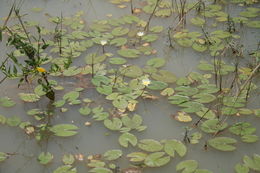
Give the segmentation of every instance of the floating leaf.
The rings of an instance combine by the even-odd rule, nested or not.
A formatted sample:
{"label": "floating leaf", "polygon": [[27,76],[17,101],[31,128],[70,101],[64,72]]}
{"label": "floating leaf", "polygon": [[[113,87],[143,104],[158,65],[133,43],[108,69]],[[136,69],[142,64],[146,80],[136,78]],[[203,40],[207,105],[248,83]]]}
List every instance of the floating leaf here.
{"label": "floating leaf", "polygon": [[190,142],[191,144],[195,144],[199,143],[199,139],[201,139],[202,135],[201,133],[197,132],[193,133],[190,135]]}
{"label": "floating leaf", "polygon": [[193,17],[195,18],[191,18],[191,20],[190,20],[192,24],[196,25],[197,26],[201,26],[205,24],[205,20],[203,18],[197,17]]}
{"label": "floating leaf", "polygon": [[120,130],[120,128],[121,128],[123,123],[122,122],[119,118],[112,118],[114,119],[109,120],[111,119],[105,119],[104,122],[105,127],[106,127],[111,130]]}
{"label": "floating leaf", "polygon": [[177,79],[177,78],[174,74],[169,71],[164,70],[160,70],[156,73],[153,73],[152,76],[153,79],[167,83],[174,83]]}
{"label": "floating leaf", "polygon": [[100,94],[109,95],[112,93],[112,86],[108,85],[103,85],[101,86],[96,88],[96,89]]}
{"label": "floating leaf", "polygon": [[67,102],[64,100],[59,100],[53,103],[53,104],[56,108],[61,107]]}
{"label": "floating leaf", "polygon": [[158,36],[154,34],[148,34],[146,35],[145,35],[142,37],[142,41],[149,42],[153,42],[157,40],[158,38]]}
{"label": "floating leaf", "polygon": [[97,167],[92,169],[88,172],[93,173],[113,173],[113,171],[107,168],[101,167]]}
{"label": "floating leaf", "polygon": [[[77,173],[77,172],[76,168],[74,168],[70,165],[64,165],[66,166],[61,166],[57,168],[57,169],[52,172],[54,173]],[[112,173],[111,171],[110,173]]]}
{"label": "floating leaf", "polygon": [[5,124],[6,122],[6,117],[0,114],[0,124]]}
{"label": "floating leaf", "polygon": [[120,145],[122,145],[124,147],[128,147],[129,142],[132,146],[135,146],[137,144],[137,140],[136,136],[132,135],[134,134],[128,133],[124,133],[119,137],[119,141]]}
{"label": "floating leaf", "polygon": [[15,105],[15,102],[8,97],[1,97],[0,100],[0,105],[4,107],[11,107]]}
{"label": "floating leaf", "polygon": [[174,89],[172,88],[167,88],[163,90],[160,94],[163,96],[170,96],[174,94]]}
{"label": "floating leaf", "polygon": [[69,68],[64,70],[63,73],[64,76],[74,76],[80,73],[81,71],[81,69],[75,66],[73,66],[69,67]]}
{"label": "floating leaf", "polygon": [[209,103],[215,100],[216,98],[214,95],[206,93],[201,93],[191,96],[194,98],[198,98],[194,100],[197,102],[202,103]]}
{"label": "floating leaf", "polygon": [[77,99],[78,99],[79,95],[79,92],[75,91],[71,91],[67,93],[63,96],[63,99],[68,101],[71,102]]}
{"label": "floating leaf", "polygon": [[143,150],[145,151],[152,152],[161,151],[163,149],[163,145],[159,142],[155,140],[151,139],[142,139],[144,140],[140,140],[138,144],[138,147]]}
{"label": "floating leaf", "polygon": [[0,153],[0,163],[4,161],[8,158],[8,154],[1,152]]}
{"label": "floating leaf", "polygon": [[185,96],[176,94],[173,96],[168,97],[170,103],[173,104],[181,104],[189,101],[189,97],[187,96]]}
{"label": "floating leaf", "polygon": [[37,95],[32,93],[19,93],[19,95],[20,99],[24,101],[25,102],[35,102],[39,100],[41,98]]}
{"label": "floating leaf", "polygon": [[197,170],[193,173],[213,173],[213,172],[206,169],[195,169]]}
{"label": "floating leaf", "polygon": [[124,125],[125,126],[131,129],[138,129],[138,127],[140,127],[142,123],[143,120],[141,116],[136,114],[134,114],[134,117],[133,115],[132,119],[128,116],[124,116],[122,117],[122,121]]}
{"label": "floating leaf", "polygon": [[182,109],[180,110],[188,113],[194,113],[200,111],[203,107],[203,105],[202,104],[197,102],[189,101],[190,102],[186,102],[178,105],[181,107],[186,107]]}
{"label": "floating leaf", "polygon": [[63,163],[67,165],[70,165],[74,163],[75,161],[75,159],[73,155],[71,154],[65,154],[62,158]]}
{"label": "floating leaf", "polygon": [[39,164],[40,163],[44,165],[48,164],[49,163],[53,160],[53,156],[50,152],[46,152],[45,154],[45,152],[41,152],[39,156],[38,157]]}
{"label": "floating leaf", "polygon": [[75,131],[79,128],[78,127],[72,124],[57,124],[59,125],[54,125],[54,126],[50,128],[50,132],[51,130],[54,134],[54,135],[62,137],[66,137],[75,135],[79,132]]}
{"label": "floating leaf", "polygon": [[193,49],[198,52],[202,52],[206,51],[208,47],[207,46],[207,45],[200,44],[196,43],[193,43],[192,46]]}
{"label": "floating leaf", "polygon": [[134,152],[127,155],[127,157],[131,159],[129,160],[132,162],[139,162],[144,161],[147,156],[147,154],[142,152]]}
{"label": "floating leaf", "polygon": [[181,142],[176,140],[166,140],[165,144],[164,145],[164,151],[169,155],[173,157],[174,157],[175,153],[175,150],[179,155],[180,156],[182,157],[186,154],[187,150],[186,146]]}
{"label": "floating leaf", "polygon": [[112,34],[115,36],[122,36],[128,33],[129,31],[129,29],[128,28],[118,27],[116,29],[115,27],[112,31]]}
{"label": "floating leaf", "polygon": [[142,69],[138,66],[134,65],[132,65],[123,69],[125,70],[122,72],[125,76],[133,78],[136,78],[143,75]]}
{"label": "floating leaf", "polygon": [[246,166],[251,169],[256,171],[260,171],[260,155],[256,154],[254,154],[252,159],[246,155],[243,157],[243,159],[245,166]]}
{"label": "floating leaf", "polygon": [[127,61],[123,58],[110,58],[109,61],[109,63],[117,65],[125,64]]}
{"label": "floating leaf", "polygon": [[200,125],[200,129],[205,132],[208,133],[216,133],[226,128],[229,125],[225,122],[221,122],[217,119],[210,119],[205,121]]}
{"label": "floating leaf", "polygon": [[253,143],[258,141],[259,139],[257,135],[245,135],[241,137],[241,140],[244,142],[249,143]]}
{"label": "floating leaf", "polygon": [[85,107],[81,107],[79,110],[80,114],[85,116],[90,114],[91,113],[91,109],[87,106],[83,106]]}
{"label": "floating leaf", "polygon": [[229,129],[230,132],[236,135],[242,136],[246,135],[250,135],[256,131],[256,128],[252,127],[253,126],[249,123],[245,122],[238,122],[240,123],[236,123],[232,125]]}
{"label": "floating leaf", "polygon": [[198,166],[198,162],[194,160],[186,160],[184,161],[183,161],[177,164],[176,167],[176,171],[181,171],[182,169],[182,173],[192,173],[196,170]]}
{"label": "floating leaf", "polygon": [[122,37],[118,37],[120,38],[116,38],[110,41],[110,45],[114,45],[118,47],[121,46],[125,45],[127,43],[127,39]]}
{"label": "floating leaf", "polygon": [[128,58],[136,58],[140,55],[140,51],[139,51],[135,49],[120,49],[122,50],[118,50],[117,53],[122,56]]}
{"label": "floating leaf", "polygon": [[174,116],[175,119],[180,122],[191,122],[192,120],[191,116],[184,112],[180,111],[176,113],[178,114]]}
{"label": "floating leaf", "polygon": [[106,58],[107,56],[104,54],[99,56],[95,53],[90,53],[92,54],[88,54],[85,59],[86,64],[95,64],[103,62]]}
{"label": "floating leaf", "polygon": [[195,113],[200,117],[202,117],[206,119],[214,119],[216,117],[215,113],[211,110],[210,110],[207,108],[204,107],[199,111]]}
{"label": "floating leaf", "polygon": [[152,26],[154,27],[151,27],[148,29],[152,32],[159,33],[163,31],[163,26]]}
{"label": "floating leaf", "polygon": [[159,81],[151,81],[151,84],[150,84],[146,87],[152,90],[161,90],[165,89],[168,85],[167,83]]}
{"label": "floating leaf", "polygon": [[229,137],[215,137],[215,138],[208,140],[208,142],[209,146],[210,146],[218,150],[223,151],[232,151],[236,149],[236,147],[232,145],[237,143],[238,142],[234,139]]}
{"label": "floating leaf", "polygon": [[20,117],[14,116],[6,119],[6,124],[13,127],[16,126],[18,126],[21,122],[21,121]]}
{"label": "floating leaf", "polygon": [[177,93],[184,96],[191,96],[197,94],[199,90],[196,88],[191,87],[187,86],[179,86],[181,87],[176,87],[175,90],[179,92]]}
{"label": "floating leaf", "polygon": [[241,164],[237,164],[236,163],[235,168],[236,173],[249,173],[249,168],[246,166]]}
{"label": "floating leaf", "polygon": [[233,115],[237,113],[237,109],[236,109],[232,107],[222,107],[221,112],[222,114],[227,115]]}
{"label": "floating leaf", "polygon": [[170,160],[170,156],[163,156],[166,154],[163,152],[156,152],[151,154],[150,154],[146,157],[144,162],[146,166],[153,167],[159,167],[167,164]]}
{"label": "floating leaf", "polygon": [[248,27],[255,28],[260,28],[260,21],[248,21],[246,24]]}
{"label": "floating leaf", "polygon": [[109,160],[110,161],[115,160],[122,156],[122,154],[123,154],[121,150],[108,150],[110,151],[106,151],[104,154],[105,160]]}
{"label": "floating leaf", "polygon": [[161,58],[151,58],[153,59],[149,59],[146,64],[147,65],[157,68],[164,66],[166,62],[165,59]]}
{"label": "floating leaf", "polygon": [[178,39],[177,42],[180,46],[187,47],[191,47],[193,43],[194,42],[190,39],[186,38],[181,38],[183,39]]}

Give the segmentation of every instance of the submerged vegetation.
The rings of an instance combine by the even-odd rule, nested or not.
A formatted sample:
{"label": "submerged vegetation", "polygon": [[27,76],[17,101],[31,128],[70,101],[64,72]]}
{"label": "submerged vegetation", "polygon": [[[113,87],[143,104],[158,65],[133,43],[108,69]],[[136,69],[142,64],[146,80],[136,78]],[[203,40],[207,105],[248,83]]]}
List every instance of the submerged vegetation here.
{"label": "submerged vegetation", "polygon": [[[241,33],[243,29],[249,29],[259,33],[260,23],[259,19],[260,13],[259,2],[254,0],[217,1],[211,2],[201,0],[192,2],[185,0],[147,0],[143,2],[136,0],[109,0],[119,8],[128,8],[127,14],[117,18],[110,17],[105,20],[97,20],[87,25],[83,17],[84,12],[80,11],[71,17],[48,15],[48,20],[51,24],[51,29],[33,21],[27,21],[20,6],[13,4],[8,15],[3,19],[3,23],[0,27],[0,41],[7,49],[4,56],[1,60],[0,69],[2,73],[1,85],[10,80],[18,81],[17,87],[19,98],[26,107],[28,117],[18,116],[0,115],[0,125],[21,129],[27,138],[36,140],[38,144],[48,146],[49,142],[59,137],[71,137],[81,133],[81,127],[74,123],[58,122],[56,118],[72,110],[76,117],[75,108],[85,120],[84,125],[90,128],[98,122],[118,137],[119,148],[114,148],[103,153],[94,153],[90,155],[85,155],[81,153],[64,153],[63,158],[58,158],[48,150],[44,150],[34,156],[41,165],[49,165],[57,159],[62,160],[62,165],[52,170],[53,173],[77,173],[77,163],[83,162],[86,167],[86,171],[94,173],[139,173],[149,171],[153,168],[165,166],[176,158],[181,161],[176,165],[176,172],[189,173],[212,173],[207,169],[203,169],[203,164],[188,158],[189,148],[193,145],[197,145],[205,150],[215,150],[219,152],[236,152],[243,143],[255,143],[259,141],[256,127],[246,118],[253,117],[259,122],[260,108],[250,107],[250,98],[259,93],[260,49],[260,39],[253,50],[246,50],[247,46],[243,45]],[[138,108],[153,101],[160,102],[167,99],[167,103],[178,111],[169,113],[174,121],[184,126],[184,134],[178,139],[143,139],[136,134],[149,129]],[[159,55],[161,47],[162,43],[171,51],[188,50],[205,57],[197,64],[197,70],[177,77],[172,69],[168,64],[169,58]],[[234,172],[239,173],[247,173],[251,170],[260,171],[260,157],[259,152],[249,156],[245,155],[240,163],[234,164]],[[0,103],[1,109],[7,110],[21,103],[7,96],[0,96]],[[11,158],[21,154],[8,152],[0,150],[0,164],[4,164]],[[228,7],[239,8],[239,12],[233,16],[229,15]],[[155,25],[153,21],[158,19],[168,24]],[[129,167],[119,161],[129,159]],[[32,11],[40,12],[40,8],[36,8]],[[158,122],[158,126],[165,126]]]}

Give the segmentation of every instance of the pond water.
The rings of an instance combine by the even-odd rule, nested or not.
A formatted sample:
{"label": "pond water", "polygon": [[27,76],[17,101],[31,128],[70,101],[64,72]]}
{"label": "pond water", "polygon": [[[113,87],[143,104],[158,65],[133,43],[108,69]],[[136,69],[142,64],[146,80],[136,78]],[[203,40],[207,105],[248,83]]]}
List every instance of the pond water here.
{"label": "pond water", "polygon": [[[134,164],[141,166],[144,173],[164,173],[181,172],[185,173],[200,172],[228,173],[235,172],[235,165],[239,163],[254,172],[260,171],[259,165],[260,151],[258,136],[260,136],[259,119],[259,69],[254,70],[259,64],[259,40],[260,32],[259,28],[260,6],[258,1],[241,0],[239,4],[219,1],[214,6],[212,2],[205,2],[201,14],[197,14],[194,4],[198,5],[198,2],[187,1],[185,8],[187,13],[185,29],[190,31],[182,30],[178,20],[177,12],[184,1],[177,1],[163,0],[160,7],[156,8],[157,13],[151,15],[157,0],[133,0],[136,18],[121,19],[131,14],[130,1],[124,0],[26,0],[15,3],[20,9],[23,21],[33,21],[53,32],[43,36],[46,41],[50,41],[50,47],[45,51],[52,59],[48,64],[42,65],[45,69],[50,69],[51,63],[62,64],[54,60],[60,57],[57,44],[53,42],[54,30],[59,30],[62,25],[47,21],[52,17],[64,17],[63,27],[68,30],[64,36],[70,42],[64,46],[64,52],[72,46],[71,52],[81,53],[73,58],[71,66],[77,67],[71,70],[62,69],[63,76],[53,72],[47,73],[49,78],[56,81],[65,90],[55,90],[56,101],[66,100],[63,95],[80,87],[85,89],[79,92],[80,96],[75,99],[71,96],[67,96],[66,104],[53,108],[53,115],[47,125],[70,124],[78,127],[76,135],[64,137],[57,132],[56,136],[52,134],[45,140],[37,141],[35,136],[38,125],[46,123],[46,118],[37,121],[32,115],[27,115],[28,111],[32,109],[48,110],[49,100],[43,95],[32,103],[20,98],[20,93],[33,93],[38,81],[34,78],[30,84],[23,83],[18,89],[19,79],[7,79],[1,83],[0,98],[8,97],[16,103],[13,107],[0,106],[0,115],[6,117],[6,123],[0,116],[0,153],[6,153],[6,158],[2,161],[0,156],[0,173],[59,173],[58,169],[64,165],[62,159],[65,154],[71,154],[77,159],[73,164],[67,164],[69,168],[75,167],[78,173],[90,171],[104,173],[111,171],[108,164],[113,163],[121,169],[131,167],[127,154],[134,152],[140,152],[147,154],[143,160]],[[207,86],[214,84],[214,71],[209,64],[214,58],[222,60],[230,66],[222,70],[230,74],[221,76],[223,93],[218,92],[206,93],[207,98],[198,95],[197,86],[203,83]],[[123,102],[112,104],[112,100],[106,97],[114,92],[121,94],[131,87],[130,96],[134,91],[136,97],[126,104],[138,102],[132,111],[126,108],[125,112],[121,111]],[[112,125],[104,125],[104,121],[119,119],[119,125],[123,120],[123,113],[130,117],[136,114],[140,115],[143,125],[147,127],[144,131],[139,123],[140,132],[135,129],[126,129],[127,125],[132,126],[137,122],[130,121],[113,130],[109,129]],[[247,81],[251,81],[251,76],[256,89],[250,91],[249,98],[246,103],[237,101],[241,94],[240,90]],[[14,2],[6,0],[0,0],[0,24],[2,25]],[[85,64],[85,57],[95,52],[101,56],[106,52],[106,61],[101,60],[93,67],[98,68],[92,76],[91,58],[87,58]],[[202,119],[195,114],[203,108],[213,111],[217,115],[219,109],[230,108],[226,112],[207,119],[201,113]],[[1,50],[1,63],[7,57],[7,53],[16,50],[11,46],[6,46],[7,36],[6,34],[0,44]],[[30,134],[25,134],[26,130],[19,127],[20,122],[14,125],[16,121],[13,116],[20,118],[22,122],[30,122],[35,131]],[[125,147],[119,140],[121,136],[130,133],[132,138],[137,138],[136,144]],[[110,150],[120,150],[122,157],[111,161],[102,154]],[[48,164],[41,164],[38,158],[41,152],[49,152],[54,156]],[[232,133],[232,127],[239,122],[248,122],[251,129],[241,130]],[[170,104],[171,100],[180,95],[195,100],[196,104],[192,104],[187,100],[177,104]],[[233,27],[232,22],[227,23],[228,15],[235,20],[249,20],[242,24],[236,21],[234,24],[236,31],[227,33],[227,25]],[[109,116],[97,122],[98,113],[94,113],[96,107],[104,107],[103,112],[107,112]],[[244,78],[235,78],[235,61],[239,61],[238,75],[243,75],[243,67],[247,67],[248,73],[244,73]],[[86,166],[94,159],[86,159],[90,156],[99,154],[103,156],[95,158],[101,162],[95,166]],[[258,160],[251,167],[245,160],[245,154],[253,159],[254,153]],[[179,169],[186,168],[186,171],[176,171],[176,164],[188,160],[193,160]],[[69,44],[91,39],[90,43],[85,43],[85,50],[80,50],[80,46]],[[88,115],[80,115],[79,109],[86,106],[93,111]],[[19,21],[14,17],[6,24],[14,31],[13,24]],[[195,132],[200,133],[202,137],[197,144],[192,136]],[[86,73],[71,75],[79,68],[86,67]],[[114,57],[121,57],[120,61],[128,60],[124,63],[111,63]],[[217,97],[221,99],[223,95],[232,99],[225,102],[218,102]],[[164,156],[156,158],[150,156],[155,153],[166,152]],[[212,140],[222,137],[229,138],[218,144]],[[211,119],[218,121],[220,126],[205,123]],[[123,68],[130,68],[134,65],[138,66],[129,73],[125,72]],[[113,31],[115,27],[130,28],[125,31]],[[224,88],[229,88],[234,78],[234,87],[230,93]],[[96,87],[93,78],[104,83]],[[152,18],[147,32],[145,29],[150,16]],[[108,20],[114,21],[110,28],[106,28]],[[119,40],[112,42],[114,38],[126,38],[124,42]],[[184,117],[175,117],[182,109]],[[139,31],[145,31],[143,36],[135,36]],[[144,87],[144,79],[149,79],[149,85]],[[104,46],[100,45],[102,40],[110,42]],[[258,47],[258,54],[256,58],[252,54]],[[84,156],[84,161],[76,158],[79,154]],[[162,140],[169,140],[169,148],[167,151],[166,143]],[[105,79],[97,79],[104,76],[110,80],[107,84]],[[185,102],[190,103],[187,109],[183,109]],[[62,173],[74,173],[74,170],[59,172]],[[31,34],[37,35],[34,30],[30,27]],[[170,48],[169,36],[174,46]],[[227,145],[228,139],[236,141]],[[167,156],[175,150],[174,157]],[[204,18],[202,13],[213,16]],[[192,141],[188,142],[185,136],[187,128],[187,137]],[[0,73],[0,79],[5,77],[4,73]],[[213,46],[219,39],[221,44]],[[219,54],[212,56],[215,49]],[[249,142],[241,140],[249,137]],[[193,125],[199,121],[198,128]],[[84,31],[78,34],[72,31]],[[140,83],[134,85],[134,79]],[[238,102],[243,106],[234,106]],[[146,143],[144,139],[153,139]],[[103,161],[107,164],[103,167],[101,161]],[[119,85],[128,87],[120,89]],[[90,104],[86,98],[93,100]],[[111,91],[104,86],[112,87]],[[195,43],[199,46],[191,48]],[[165,70],[160,74],[157,70]],[[110,77],[114,75],[118,81]],[[133,88],[127,84],[132,82]],[[160,94],[164,90],[166,96]],[[169,26],[171,33],[170,37],[168,30]],[[206,43],[212,38],[212,43]],[[70,99],[74,104],[68,104]],[[236,113],[230,113],[234,108]],[[227,126],[220,124],[228,122]],[[240,13],[247,10],[252,12]],[[68,24],[74,20],[75,24]],[[256,21],[254,25],[249,21]],[[200,28],[202,24],[205,32]],[[211,68],[207,72],[204,68]],[[179,4],[176,11],[176,2]],[[219,33],[213,34],[217,29]],[[195,77],[198,73],[203,75]],[[74,17],[77,12],[79,17]],[[153,63],[152,58],[157,58]],[[85,122],[90,122],[89,127]],[[38,75],[44,74],[38,71]],[[25,57],[21,56],[19,61]],[[68,28],[79,25],[75,28]],[[241,16],[245,18],[235,18]],[[128,53],[124,52],[128,48]],[[106,67],[102,68],[105,63]]]}

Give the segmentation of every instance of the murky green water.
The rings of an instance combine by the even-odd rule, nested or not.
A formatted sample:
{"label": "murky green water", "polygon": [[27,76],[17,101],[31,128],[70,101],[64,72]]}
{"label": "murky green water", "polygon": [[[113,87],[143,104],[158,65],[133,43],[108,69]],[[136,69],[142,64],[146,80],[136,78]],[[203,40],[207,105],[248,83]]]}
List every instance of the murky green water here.
{"label": "murky green water", "polygon": [[[72,166],[77,168],[78,173],[87,172],[91,169],[87,167],[87,156],[95,154],[102,154],[111,149],[118,149],[123,151],[123,156],[113,163],[123,168],[129,167],[130,163],[126,155],[132,152],[141,151],[138,147],[130,146],[126,148],[120,145],[118,141],[121,132],[108,130],[101,121],[96,121],[90,116],[82,116],[78,111],[84,103],[77,105],[65,105],[64,108],[68,108],[68,112],[61,112],[60,108],[56,109],[51,124],[73,124],[79,127],[77,135],[65,138],[52,136],[47,141],[37,142],[34,137],[28,135],[19,128],[0,124],[0,152],[11,153],[9,158],[0,164],[0,173],[50,173],[63,164],[62,160],[63,154],[82,154],[86,157],[84,161],[76,161]],[[70,17],[79,11],[83,11],[82,19],[85,24],[83,31],[88,31],[93,21],[121,17],[130,14],[129,2],[126,8],[121,9],[107,0],[58,0],[54,1],[46,0],[24,0],[21,9],[21,14],[27,14],[23,19],[27,21],[38,21],[41,25],[51,29],[55,29],[55,24],[48,22],[49,16],[59,16]],[[242,159],[246,155],[251,157],[255,154],[260,154],[259,141],[252,143],[242,143],[239,136],[233,135],[226,130],[218,136],[231,137],[237,140],[235,151],[219,151],[209,146],[206,151],[204,145],[207,140],[214,138],[211,134],[204,133],[198,128],[193,128],[188,135],[200,131],[204,137],[196,144],[186,143],[187,153],[184,157],[175,156],[164,166],[153,168],[147,167],[142,170],[146,173],[171,173],[176,172],[176,165],[180,162],[186,160],[197,160],[200,169],[207,169],[215,173],[229,173],[234,172],[234,166],[238,163],[243,163]],[[136,113],[143,118],[143,124],[148,128],[141,132],[131,131],[139,140],[146,139],[153,139],[159,141],[166,139],[174,139],[182,141],[185,134],[185,127],[192,127],[192,123],[179,122],[172,116],[182,108],[169,103],[167,97],[161,96],[159,91],[153,91],[148,89],[149,93],[154,94],[158,99],[147,99],[139,98],[135,112],[127,112],[131,115]],[[167,30],[176,15],[169,17],[153,17],[149,26],[164,26],[164,30],[158,34],[158,40],[150,44],[157,50],[156,54],[147,56],[142,55],[137,59],[127,59],[129,64],[135,64],[143,68],[148,60],[155,57],[165,58],[166,63],[162,69],[170,71],[179,78],[187,76],[192,72],[198,72],[205,74],[196,67],[203,60],[209,61],[214,58],[207,52],[199,53],[190,48],[184,48],[174,42],[174,48],[170,48]],[[24,121],[37,122],[33,117],[26,114],[28,110],[35,108],[45,109],[48,99],[33,103],[25,103],[19,98],[18,93],[33,92],[33,85],[29,86],[24,85],[18,90],[17,85],[18,80],[6,80],[1,84],[0,97],[7,96],[16,102],[15,106],[11,108],[0,107],[0,114],[6,117],[18,116]],[[252,28],[236,24],[237,34],[241,36],[238,42],[244,46],[246,56],[240,60],[242,66],[247,66],[251,60],[247,53],[257,48],[260,34],[259,28]],[[91,107],[103,106],[107,111],[111,109],[111,101],[106,100],[106,96],[99,93],[93,87],[86,89],[80,93],[80,99],[89,98],[95,101]],[[64,94],[79,86],[79,77],[52,77],[65,87],[65,91],[57,91],[56,100],[61,99]],[[235,122],[249,122],[258,130],[253,134],[260,137],[259,118],[252,113],[250,115],[230,116],[227,121],[231,127]],[[94,44],[94,46],[82,52],[81,56],[76,58],[72,65],[85,66],[84,57],[92,52],[100,51],[100,45]],[[259,109],[259,88],[251,93],[247,106],[250,110]],[[225,5],[222,9],[232,17],[236,16],[246,8],[233,4]],[[38,155],[43,151],[52,153],[54,158],[47,166],[41,165],[37,160]],[[12,1],[0,0],[0,17],[6,17],[12,5]],[[186,28],[190,31],[196,31],[201,32],[201,28],[193,25],[189,22],[195,15],[195,11],[188,15]],[[84,75],[80,86],[91,86],[91,74]],[[234,65],[234,57],[230,54],[221,58],[227,63]],[[2,41],[0,54],[2,61],[8,49]],[[115,54],[120,47],[106,46],[104,50]],[[143,7],[146,1],[142,0],[134,0],[134,6]],[[229,86],[232,77],[225,77],[223,81],[223,86]],[[145,21],[149,18],[149,14],[135,14]],[[225,22],[217,22],[217,28],[226,29]],[[193,119],[193,123],[200,119],[193,113],[189,113]],[[42,12],[32,12],[33,7],[40,7]],[[259,73],[253,80],[259,87]],[[206,32],[211,32],[217,29],[209,25]],[[249,7],[259,7],[259,2]],[[175,89],[176,84],[169,84],[170,87]],[[86,126],[84,122],[91,122],[91,126]],[[259,21],[259,13],[254,19]],[[58,55],[52,52],[53,58]],[[112,14],[112,17],[107,17],[107,14]],[[0,77],[5,77],[1,72]],[[124,27],[130,27],[126,23]],[[137,29],[132,26],[132,30]],[[210,19],[209,23],[213,23]]]}

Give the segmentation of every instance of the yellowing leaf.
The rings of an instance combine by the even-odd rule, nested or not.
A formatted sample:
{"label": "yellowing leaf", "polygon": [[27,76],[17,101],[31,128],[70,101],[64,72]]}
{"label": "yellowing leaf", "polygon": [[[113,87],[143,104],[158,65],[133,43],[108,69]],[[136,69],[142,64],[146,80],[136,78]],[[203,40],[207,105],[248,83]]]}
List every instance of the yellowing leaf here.
{"label": "yellowing leaf", "polygon": [[184,112],[178,112],[176,116],[174,117],[177,121],[182,122],[191,122],[192,120],[191,116]]}

